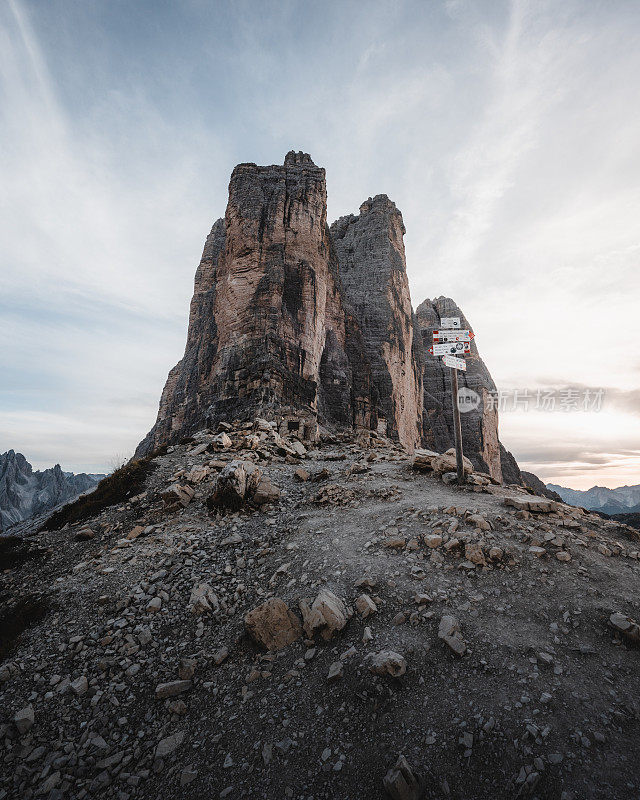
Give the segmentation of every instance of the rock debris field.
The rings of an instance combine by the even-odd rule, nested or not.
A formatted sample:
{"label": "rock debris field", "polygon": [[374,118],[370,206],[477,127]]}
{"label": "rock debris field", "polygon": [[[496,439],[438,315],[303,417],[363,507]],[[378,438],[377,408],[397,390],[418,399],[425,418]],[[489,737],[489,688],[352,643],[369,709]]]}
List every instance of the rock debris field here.
{"label": "rock debris field", "polygon": [[203,431],[152,460],[144,491],[79,522],[5,541],[1,549],[0,798],[279,798],[350,800],[441,798],[631,798],[640,796],[638,768],[640,693],[638,532],[514,487],[502,487],[470,468],[464,488],[451,483],[451,456],[419,451],[413,458],[386,439],[370,434],[327,435],[314,444],[281,437],[264,419]]}

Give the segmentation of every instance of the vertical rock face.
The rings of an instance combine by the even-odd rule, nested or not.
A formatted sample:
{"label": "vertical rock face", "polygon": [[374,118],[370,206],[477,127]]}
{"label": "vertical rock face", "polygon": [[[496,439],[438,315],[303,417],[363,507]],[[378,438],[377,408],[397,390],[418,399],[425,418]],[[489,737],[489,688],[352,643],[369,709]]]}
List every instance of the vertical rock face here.
{"label": "vertical rock face", "polygon": [[157,423],[136,451],[139,456],[202,425],[258,413],[267,416],[296,410],[335,424],[367,426],[371,425],[370,369],[364,354],[364,343],[356,321],[344,306],[338,264],[327,227],[325,173],[305,153],[288,153],[283,166],[238,165],[233,171],[225,220],[213,225],[197,275],[185,356],[171,372],[162,395]]}
{"label": "vertical rock face", "polygon": [[[454,445],[454,438],[449,370],[439,359],[430,355],[427,349],[433,342],[432,330],[440,328],[441,317],[460,317],[462,328],[473,330],[465,316],[455,302],[449,298],[440,297],[432,301],[427,299],[415,310],[424,341],[424,395],[423,438],[425,445],[441,452]],[[499,481],[503,479],[501,445],[498,438],[498,412],[490,397],[496,388],[489,372],[479,355],[475,340],[471,340],[471,354],[466,356],[467,370],[458,374],[459,389],[468,388],[477,393],[481,402],[460,415],[465,453],[477,468],[487,472]]]}
{"label": "vertical rock face", "polygon": [[[425,351],[442,316],[460,316],[465,327],[468,323],[452,299],[426,300],[413,314],[406,272],[402,215],[385,194],[364,201],[358,215],[344,216],[328,228],[325,174],[307,154],[290,152],[281,166],[238,165],[231,175],[226,216],[213,224],[196,274],[185,354],[169,374],[161,399],[157,422],[135,452],[138,457],[219,421],[262,416],[280,421],[306,433],[315,431],[317,421],[330,427],[380,429],[410,450],[420,444],[443,452],[453,444],[448,369]],[[472,342],[467,372],[461,374],[461,386],[475,390],[481,398],[480,406],[462,415],[465,452],[478,467],[498,478],[520,483],[518,464],[499,442],[497,412],[487,400],[494,383]]]}
{"label": "vertical rock face", "polygon": [[214,223],[206,240],[201,260],[196,272],[194,284],[194,294],[191,301],[188,334],[184,356],[169,373],[160,401],[158,418],[153,428],[137,448],[136,456],[153,450],[159,445],[170,441],[182,431],[197,427],[205,420],[210,404],[214,401],[212,375],[218,340],[214,307],[217,284],[217,265],[225,245],[225,226],[223,218]]}
{"label": "vertical rock face", "polygon": [[405,231],[401,213],[386,195],[379,195],[361,204],[359,216],[351,215],[339,218],[329,229],[338,257],[340,276],[347,301],[355,316],[363,336],[374,389],[374,403],[378,417],[386,422],[387,433],[412,450],[421,440],[422,392],[422,367],[421,336],[414,336],[415,320],[412,309],[407,277],[403,238]]}

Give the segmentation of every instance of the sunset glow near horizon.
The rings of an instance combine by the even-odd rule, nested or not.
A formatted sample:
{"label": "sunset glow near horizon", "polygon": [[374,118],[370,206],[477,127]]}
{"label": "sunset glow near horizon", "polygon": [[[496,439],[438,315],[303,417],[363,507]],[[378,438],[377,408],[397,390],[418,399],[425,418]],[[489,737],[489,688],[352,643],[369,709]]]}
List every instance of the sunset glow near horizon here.
{"label": "sunset glow near horizon", "polygon": [[304,150],[327,171],[329,218],[356,212],[366,197],[385,192],[403,212],[408,273],[414,308],[427,297],[453,296],[474,328],[479,351],[499,389],[507,395],[602,391],[602,408],[504,408],[500,415],[500,438],[522,466],[544,480],[578,489],[640,483],[640,268],[640,113],[635,76],[640,75],[640,4],[584,2],[370,2],[365,15],[357,3],[134,3],[9,0],[0,11],[0,115],[2,204],[0,246],[0,451],[19,450],[38,469],[60,462],[64,470],[102,472],[135,448],[154,422],[165,376],[183,353],[195,269],[212,222],[225,213],[229,175],[237,162],[282,163],[287,150]]}

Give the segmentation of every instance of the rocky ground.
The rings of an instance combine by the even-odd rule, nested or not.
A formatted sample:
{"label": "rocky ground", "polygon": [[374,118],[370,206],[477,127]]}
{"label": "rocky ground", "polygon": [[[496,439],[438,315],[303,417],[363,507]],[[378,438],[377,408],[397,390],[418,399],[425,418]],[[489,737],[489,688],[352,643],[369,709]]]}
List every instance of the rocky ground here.
{"label": "rocky ground", "polygon": [[282,798],[348,800],[440,798],[630,798],[639,796],[640,632],[629,619],[639,617],[639,534],[627,527],[474,475],[463,489],[441,480],[446,460],[420,455],[415,469],[409,456],[385,440],[353,437],[327,438],[312,451],[259,423],[214,434],[207,432],[157,458],[144,492],[81,523],[35,534],[1,547],[0,760],[0,798]]}

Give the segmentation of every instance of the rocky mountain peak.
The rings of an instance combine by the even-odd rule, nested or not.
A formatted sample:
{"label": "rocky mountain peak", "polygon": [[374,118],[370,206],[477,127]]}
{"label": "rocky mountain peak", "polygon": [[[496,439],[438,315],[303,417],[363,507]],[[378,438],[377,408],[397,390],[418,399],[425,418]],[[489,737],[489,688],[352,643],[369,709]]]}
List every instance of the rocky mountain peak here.
{"label": "rocky mountain peak", "polygon": [[102,476],[94,477],[83,474],[64,473],[59,464],[43,471],[34,471],[24,455],[11,449],[0,455],[0,531],[75,498],[81,493],[93,488]]}
{"label": "rocky mountain peak", "polygon": [[[407,276],[402,213],[385,193],[364,200],[359,215],[345,215],[328,227],[325,170],[315,165],[307,153],[289,151],[282,166],[244,163],[233,169],[225,218],[213,223],[196,273],[185,355],[170,372],[162,395],[156,423],[135,454],[141,456],[204,427],[260,416],[297,429],[306,437],[315,438],[319,425],[331,430],[362,429],[382,432],[411,451],[421,445],[446,450],[453,442],[447,373],[439,361],[426,354],[424,343],[442,316],[465,316],[449,297],[424,302],[413,312]],[[485,401],[495,386],[473,343],[468,373],[462,383],[480,393],[483,401],[477,413],[466,415],[466,449],[473,462],[499,480],[503,477],[501,451],[497,430],[497,414]],[[510,480],[519,482],[517,466],[511,458]]]}
{"label": "rocky mountain peak", "polygon": [[[394,214],[398,215],[400,222],[402,223],[402,215],[395,203],[385,194],[380,194],[370,197],[361,204],[359,208],[359,213],[361,216],[376,212]],[[404,225],[402,224],[402,232],[405,233]]]}
{"label": "rocky mountain peak", "polygon": [[304,166],[315,167],[317,168],[310,155],[300,151],[297,152],[292,150],[287,153],[284,160],[284,166]]}

